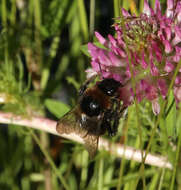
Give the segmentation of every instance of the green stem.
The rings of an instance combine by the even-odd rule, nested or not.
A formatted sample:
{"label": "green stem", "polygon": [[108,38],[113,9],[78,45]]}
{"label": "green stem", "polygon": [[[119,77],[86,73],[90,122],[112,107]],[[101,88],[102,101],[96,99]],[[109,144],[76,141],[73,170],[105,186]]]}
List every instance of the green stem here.
{"label": "green stem", "polygon": [[88,28],[87,17],[85,8],[84,1],[82,0],[78,0],[78,9],[80,21],[82,33],[85,41],[87,41],[89,36],[88,35]]}
{"label": "green stem", "polygon": [[181,128],[179,132],[179,137],[177,145],[176,154],[176,156],[174,164],[174,171],[173,171],[171,183],[170,190],[173,190],[174,188],[175,179],[177,170],[178,169],[179,157],[181,153]]}
{"label": "green stem", "polygon": [[120,16],[120,0],[114,0],[114,16],[115,18]]}
{"label": "green stem", "polygon": [[92,39],[92,37],[94,32],[95,18],[95,0],[90,0],[90,26],[89,31],[90,29],[90,35]]}
{"label": "green stem", "polygon": [[[124,31],[126,30],[125,27],[124,19],[122,13],[121,14],[120,19],[122,20],[121,25],[123,26],[121,26],[123,30],[123,37],[125,40],[126,47],[126,51],[128,55],[129,64],[131,75],[131,84],[134,94],[134,101],[136,109],[137,126],[140,139],[140,143],[142,147],[143,146],[142,133],[142,129],[141,129],[139,113],[138,104],[136,96],[136,88],[135,88],[136,86],[134,78],[133,68],[131,62],[132,61],[131,58],[130,52],[127,45],[128,43],[125,36],[125,39],[124,37],[126,32]],[[146,189],[146,186],[144,172],[144,166],[145,158],[144,160],[143,150],[141,146],[142,165],[142,168],[140,173],[142,177],[143,185],[143,189]],[[136,186],[135,187],[136,189]]]}
{"label": "green stem", "polygon": [[66,182],[60,172],[57,168],[53,161],[48,153],[43,147],[40,141],[33,131],[34,130],[30,129],[29,130],[33,138],[40,148],[40,149],[44,155],[51,166],[56,175],[60,180],[62,184],[66,190],[69,190],[69,188]]}

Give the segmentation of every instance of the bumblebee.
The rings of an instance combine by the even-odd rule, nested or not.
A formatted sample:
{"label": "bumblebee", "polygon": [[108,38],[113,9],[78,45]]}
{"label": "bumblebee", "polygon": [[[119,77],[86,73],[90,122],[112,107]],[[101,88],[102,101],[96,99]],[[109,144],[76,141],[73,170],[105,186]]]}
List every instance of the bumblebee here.
{"label": "bumblebee", "polygon": [[91,158],[93,158],[96,153],[98,145],[99,136],[104,135],[107,131],[110,136],[114,136],[116,134],[118,127],[120,118],[125,108],[120,106],[119,90],[122,86],[120,82],[117,81],[112,78],[107,78],[100,81],[91,87],[88,87],[93,80],[92,78],[86,81],[79,91],[79,97],[77,105],[73,109],[67,113],[59,120],[57,124],[56,129],[59,134],[67,134],[74,133],[80,136],[84,141],[87,149]]}

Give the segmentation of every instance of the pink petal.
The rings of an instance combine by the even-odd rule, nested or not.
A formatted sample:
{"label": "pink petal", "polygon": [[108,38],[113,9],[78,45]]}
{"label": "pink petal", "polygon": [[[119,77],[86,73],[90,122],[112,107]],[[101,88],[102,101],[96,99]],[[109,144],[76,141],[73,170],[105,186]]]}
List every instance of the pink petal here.
{"label": "pink petal", "polygon": [[140,83],[140,88],[143,90],[141,91],[146,91],[149,87],[149,83],[145,80],[141,80]]}
{"label": "pink petal", "polygon": [[123,8],[120,10],[122,11],[122,15],[127,18],[128,17],[130,17],[131,16],[128,11]]}
{"label": "pink petal", "polygon": [[155,99],[153,100],[152,101],[152,109],[154,114],[157,115],[160,113],[160,106],[158,100],[159,99]]}
{"label": "pink petal", "polygon": [[108,72],[102,71],[101,73],[103,78],[110,78],[111,76],[110,72]]}
{"label": "pink petal", "polygon": [[172,72],[174,68],[174,65],[170,62],[168,61],[167,60],[164,68],[164,71],[170,73],[168,72]]}
{"label": "pink petal", "polygon": [[130,90],[130,86],[128,85],[123,87],[122,87],[119,92],[119,96],[120,100],[124,101],[123,102],[124,107],[125,106],[129,106],[133,101],[134,99],[134,95],[133,97]]}
{"label": "pink petal", "polygon": [[151,11],[148,3],[147,0],[144,0],[144,4],[143,13],[144,13],[149,16],[151,16]]}
{"label": "pink petal", "polygon": [[121,59],[116,56],[113,52],[109,52],[108,55],[112,63],[112,66],[121,67],[121,66],[125,66],[125,63],[122,62]]}
{"label": "pink petal", "polygon": [[95,35],[99,42],[104,45],[108,42],[107,41],[99,32],[95,32]]}
{"label": "pink petal", "polygon": [[100,64],[98,62],[94,61],[91,62],[92,67],[95,72],[100,72]]}
{"label": "pink petal", "polygon": [[119,55],[124,58],[126,58],[127,55],[122,49],[118,48],[116,50],[118,54]]}
{"label": "pink petal", "polygon": [[164,99],[166,97],[168,90],[166,82],[164,79],[158,79],[157,83],[158,85],[158,89],[159,87],[160,92]]}
{"label": "pink petal", "polygon": [[165,31],[166,35],[166,39],[169,40],[171,39],[171,28],[170,27],[166,27],[164,31]]}
{"label": "pink petal", "polygon": [[[156,55],[156,58],[158,62],[161,62],[162,60],[162,51],[159,46],[159,44],[153,41],[152,40],[152,44],[151,42],[152,46],[151,49],[152,47],[152,53],[153,51]],[[153,58],[152,57],[152,59],[153,59]]]}
{"label": "pink petal", "polygon": [[177,1],[176,10],[175,9],[175,14],[177,18],[177,22],[180,23],[181,21],[181,1]]}
{"label": "pink petal", "polygon": [[145,69],[146,69],[148,65],[145,60],[144,57],[144,52],[142,52],[142,59],[140,63],[144,70]]}
{"label": "pink petal", "polygon": [[159,71],[157,67],[156,67],[152,61],[151,61],[150,65],[151,69],[151,74],[154,76],[158,76],[159,75]]}
{"label": "pink petal", "polygon": [[166,15],[168,17],[173,18],[173,12],[174,4],[174,0],[167,0],[167,4]]}
{"label": "pink petal", "polygon": [[106,54],[106,51],[102,49],[100,49],[99,52],[99,59],[100,63],[106,66],[111,66],[112,64],[109,58]]}
{"label": "pink petal", "polygon": [[110,41],[113,46],[117,47],[117,42],[112,35],[109,34],[108,37]]}
{"label": "pink petal", "polygon": [[133,54],[134,58],[133,61],[134,59],[134,64],[139,64],[140,63],[140,59],[137,53],[138,52],[134,52]]}
{"label": "pink petal", "polygon": [[98,49],[95,45],[91,44],[93,43],[88,43],[88,51],[92,57],[92,59],[94,59],[98,57],[98,51],[97,53]]}
{"label": "pink petal", "polygon": [[160,38],[165,47],[165,51],[166,53],[170,53],[172,51],[172,47],[170,42],[166,39],[165,38],[163,35],[160,35]]}
{"label": "pink petal", "polygon": [[181,76],[177,76],[175,80],[175,85],[177,86],[181,86]]}
{"label": "pink petal", "polygon": [[121,31],[117,31],[117,36],[118,46],[122,46],[120,47],[125,48],[126,47],[125,42],[124,43],[122,36],[123,38],[123,35]]}
{"label": "pink petal", "polygon": [[179,62],[181,57],[181,48],[177,46],[175,48],[176,52],[174,56],[172,58],[174,62]]}
{"label": "pink petal", "polygon": [[179,43],[180,41],[181,43],[181,28],[179,26],[175,26],[174,28],[175,34],[175,36],[173,40],[172,41],[172,45],[175,45]]}
{"label": "pink petal", "polygon": [[181,56],[181,47],[177,46],[175,47],[176,53],[177,55]]}
{"label": "pink petal", "polygon": [[129,62],[128,57],[126,60],[127,64],[125,74],[128,78],[131,78],[131,72],[129,66]]}
{"label": "pink petal", "polygon": [[119,81],[121,84],[123,81],[123,79],[121,75],[119,74],[113,74],[112,77],[113,78],[117,81]]}
{"label": "pink petal", "polygon": [[160,1],[159,0],[155,0],[155,10],[158,11],[156,10],[161,11]]}
{"label": "pink petal", "polygon": [[174,87],[174,95],[177,102],[177,103],[180,102],[181,102],[181,87]]}
{"label": "pink petal", "polygon": [[166,54],[167,53],[171,53],[172,49],[172,47],[169,41],[167,40],[164,41],[165,49]]}
{"label": "pink petal", "polygon": [[140,102],[143,100],[144,96],[144,92],[142,88],[142,84],[140,82],[137,86],[136,84],[136,97],[139,103]]}
{"label": "pink petal", "polygon": [[157,17],[161,17],[161,10],[160,1],[159,0],[155,0],[155,9],[157,16]]}
{"label": "pink petal", "polygon": [[157,88],[153,85],[150,84],[148,88],[145,90],[145,94],[147,99],[152,101],[153,100],[158,97]]}

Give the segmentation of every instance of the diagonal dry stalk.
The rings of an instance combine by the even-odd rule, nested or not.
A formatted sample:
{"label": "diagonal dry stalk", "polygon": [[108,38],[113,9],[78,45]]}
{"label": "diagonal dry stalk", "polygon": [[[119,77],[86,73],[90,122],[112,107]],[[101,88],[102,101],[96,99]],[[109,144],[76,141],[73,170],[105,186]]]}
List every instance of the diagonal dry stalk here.
{"label": "diagonal dry stalk", "polygon": [[[67,134],[60,135],[56,130],[56,126],[57,122],[46,118],[40,117],[33,117],[30,119],[17,115],[10,113],[6,113],[0,112],[0,123],[9,124],[14,124],[28,127],[41,130],[52,134],[60,136],[67,139],[75,141],[82,144],[84,143],[82,139],[78,136],[75,134],[71,134],[67,135]],[[104,138],[100,138],[99,141],[99,145],[98,149],[104,149],[115,155],[120,158],[124,157],[125,159],[132,160],[139,162],[142,162],[141,150],[131,147],[124,145],[112,143]],[[146,164],[163,168],[173,169],[173,168],[172,164],[168,161],[167,157],[162,156],[160,155],[148,154],[145,161]],[[144,150],[142,154],[145,154]]]}

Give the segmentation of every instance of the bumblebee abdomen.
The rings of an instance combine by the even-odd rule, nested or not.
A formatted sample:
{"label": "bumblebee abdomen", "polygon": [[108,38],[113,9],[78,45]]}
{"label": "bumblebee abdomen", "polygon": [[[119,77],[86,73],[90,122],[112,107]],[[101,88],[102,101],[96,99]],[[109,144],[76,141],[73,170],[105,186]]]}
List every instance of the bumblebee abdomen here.
{"label": "bumblebee abdomen", "polygon": [[98,116],[100,114],[101,110],[101,106],[99,102],[93,97],[89,95],[88,96],[84,96],[84,97],[80,103],[80,106],[83,112],[87,114],[87,115],[91,117],[94,116]]}
{"label": "bumblebee abdomen", "polygon": [[106,109],[108,109],[110,106],[110,97],[104,94],[99,88],[95,87],[94,87],[86,90],[83,97],[80,102],[80,107],[82,111],[83,112],[87,115],[91,117],[93,116],[97,116]]}

